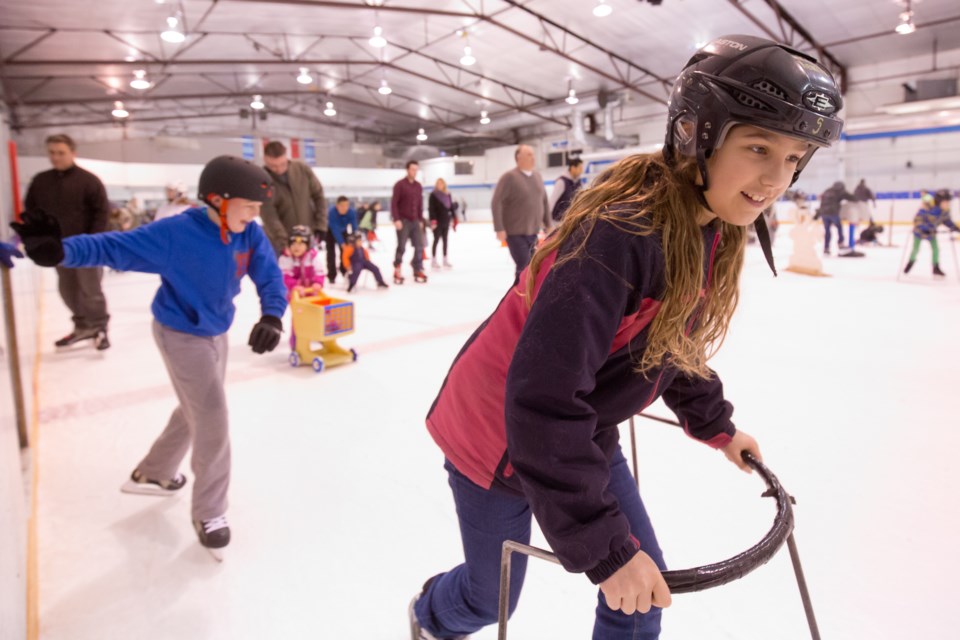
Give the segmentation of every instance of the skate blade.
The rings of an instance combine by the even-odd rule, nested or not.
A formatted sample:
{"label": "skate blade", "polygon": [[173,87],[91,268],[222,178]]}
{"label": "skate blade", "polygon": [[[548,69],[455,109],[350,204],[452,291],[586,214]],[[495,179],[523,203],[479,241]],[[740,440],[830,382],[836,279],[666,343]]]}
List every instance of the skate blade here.
{"label": "skate blade", "polygon": [[211,556],[214,559],[219,563],[223,563],[224,557],[223,548],[213,548],[203,547]]}
{"label": "skate blade", "polygon": [[121,492],[130,494],[166,497],[174,495],[178,491],[165,489],[153,484],[143,484],[128,480],[120,488]]}

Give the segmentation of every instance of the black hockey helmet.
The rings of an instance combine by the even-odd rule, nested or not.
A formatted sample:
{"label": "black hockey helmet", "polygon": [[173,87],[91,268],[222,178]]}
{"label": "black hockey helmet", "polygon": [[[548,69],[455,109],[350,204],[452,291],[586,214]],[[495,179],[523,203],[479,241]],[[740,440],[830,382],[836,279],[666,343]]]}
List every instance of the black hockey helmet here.
{"label": "black hockey helmet", "polygon": [[264,169],[246,160],[232,156],[224,155],[215,158],[206,164],[200,176],[198,188],[200,200],[212,205],[210,201],[211,196],[215,195],[227,200],[235,198],[242,198],[253,201],[266,202],[272,198],[272,180]]}
{"label": "black hockey helmet", "polygon": [[296,241],[300,241],[307,245],[308,247],[312,245],[313,239],[313,235],[309,227],[305,225],[295,225],[291,230],[288,240],[288,244],[292,244]]}
{"label": "black hockey helmet", "polygon": [[[807,141],[813,145],[798,164],[791,185],[795,182],[817,148],[829,146],[839,138],[844,122],[836,116],[842,107],[842,98],[836,82],[828,70],[810,56],[773,41],[746,35],[732,35],[715,39],[699,50],[687,63],[675,82],[668,105],[668,123],[664,148],[665,157],[670,161],[678,154],[695,157],[702,180],[701,194],[710,188],[706,161],[721,145],[732,127],[738,124],[748,124]],[[767,230],[761,214],[756,221],[757,234],[769,265],[776,274]]]}
{"label": "black hockey helmet", "polygon": [[715,39],[703,47],[691,58],[675,82],[668,105],[668,123],[665,146],[669,159],[676,150],[684,155],[696,157],[706,191],[709,187],[705,161],[722,143],[733,125],[748,124],[811,142],[814,146],[801,161],[794,176],[794,183],[817,147],[829,146],[839,138],[844,122],[835,116],[843,106],[838,86],[829,71],[810,56],[773,41],[750,36],[733,35]]}
{"label": "black hockey helmet", "polygon": [[948,189],[944,188],[936,191],[933,195],[934,202],[935,206],[939,206],[946,202],[950,202],[952,198],[952,192]]}

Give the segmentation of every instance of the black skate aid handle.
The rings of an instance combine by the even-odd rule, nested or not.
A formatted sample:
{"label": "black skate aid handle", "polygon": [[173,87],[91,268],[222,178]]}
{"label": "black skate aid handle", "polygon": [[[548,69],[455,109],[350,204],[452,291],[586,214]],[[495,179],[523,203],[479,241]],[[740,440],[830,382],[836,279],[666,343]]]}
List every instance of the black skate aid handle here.
{"label": "black skate aid handle", "polygon": [[[772,527],[758,543],[740,554],[719,562],[689,569],[666,571],[662,574],[672,593],[686,593],[700,591],[723,585],[741,578],[769,561],[779,550],[793,531],[794,523],[792,500],[773,473],[761,462],[747,452],[743,452],[743,458],[763,479],[768,488],[761,497],[774,497],[776,502],[776,513]],[[549,551],[508,540],[503,543],[501,570],[501,591],[509,589],[509,577],[510,557],[514,551],[559,564],[557,557]],[[506,598],[500,605],[505,605]]]}

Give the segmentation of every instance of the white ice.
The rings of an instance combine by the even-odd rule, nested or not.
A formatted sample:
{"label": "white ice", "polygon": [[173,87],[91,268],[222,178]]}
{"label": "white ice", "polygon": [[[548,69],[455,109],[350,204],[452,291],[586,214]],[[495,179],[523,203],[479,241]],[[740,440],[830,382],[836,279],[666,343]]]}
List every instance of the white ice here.
{"label": "white ice", "polygon": [[[430,282],[375,291],[372,282],[348,297],[339,283],[328,291],[356,302],[356,332],[340,342],[359,351],[359,362],[317,373],[288,367],[286,341],[272,354],[257,357],[245,344],[258,312],[254,288],[245,285],[233,330],[228,370],[233,462],[229,517],[235,537],[219,565],[198,545],[189,519],[189,494],[166,499],[122,494],[118,489],[163,426],[176,401],[150,333],[149,307],[157,277],[131,273],[105,275],[113,348],[100,355],[88,345],[54,353],[52,342],[69,329],[69,315],[58,298],[53,272],[45,273],[39,455],[39,607],[43,640],[320,638],[404,640],[407,602],[426,578],[461,561],[458,530],[440,453],[424,429],[424,417],[460,345],[495,306],[512,279],[512,263],[487,224],[464,225],[450,237],[452,270],[430,271]],[[906,229],[901,229],[897,248],[867,247],[865,259],[826,259],[827,278],[770,274],[755,246],[749,250],[741,303],[731,334],[715,360],[739,426],[759,439],[766,462],[796,499],[796,538],[822,635],[831,640],[875,638],[956,639],[960,613],[956,605],[960,516],[958,385],[960,294],[955,244],[940,243],[947,280],[933,281],[926,246],[912,275],[896,281]],[[742,551],[761,538],[773,520],[772,500],[761,498],[762,482],[735,469],[722,455],[661,424],[638,421],[641,488],[669,563],[674,569],[712,562]],[[711,591],[677,596],[664,618],[664,639],[798,640],[810,637],[786,548],[769,563],[736,583]],[[510,639],[590,638],[595,590],[584,577],[532,560],[523,597],[510,626]],[[393,233],[382,227],[386,245],[372,255],[388,277]],[[783,232],[776,247],[779,263],[785,267],[791,243]],[[474,638],[496,638],[494,626]]]}

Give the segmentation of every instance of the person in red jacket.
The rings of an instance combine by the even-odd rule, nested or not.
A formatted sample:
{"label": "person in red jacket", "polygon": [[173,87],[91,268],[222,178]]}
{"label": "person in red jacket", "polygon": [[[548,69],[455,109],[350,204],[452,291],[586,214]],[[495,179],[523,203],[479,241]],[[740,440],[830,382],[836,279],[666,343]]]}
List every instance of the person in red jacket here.
{"label": "person in red jacket", "polygon": [[413,160],[406,162],[406,176],[394,184],[390,212],[397,231],[397,248],[394,263],[394,284],[403,284],[404,279],[400,270],[408,238],[413,245],[414,253],[411,264],[416,282],[424,283],[428,280],[423,268],[424,244],[424,235],[421,227],[423,210],[422,185],[415,179],[420,166]]}
{"label": "person in red jacket", "polygon": [[[774,267],[762,211],[779,198],[796,179],[816,149],[839,139],[841,94],[829,71],[806,54],[762,38],[736,35],[714,40],[697,52],[679,76],[671,94],[665,143],[661,152],[627,157],[603,173],[578,197],[489,318],[471,336],[455,360],[426,419],[428,431],[443,452],[459,520],[466,562],[427,580],[410,605],[411,634],[416,639],[461,638],[497,621],[501,548],[507,538],[528,544],[534,516],[562,566],[599,586],[593,640],[658,638],[662,608],[671,605],[663,554],[619,444],[619,425],[661,396],[691,437],[719,450],[740,469],[749,470],[742,454],[761,458],[757,441],[734,425],[720,379],[706,364],[727,333],[738,298],[748,225],[754,223],[767,263]],[[509,611],[515,610],[524,578],[526,556],[513,559]]]}

